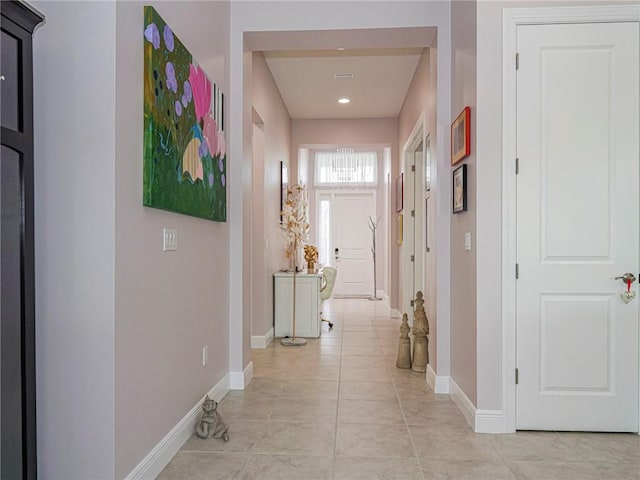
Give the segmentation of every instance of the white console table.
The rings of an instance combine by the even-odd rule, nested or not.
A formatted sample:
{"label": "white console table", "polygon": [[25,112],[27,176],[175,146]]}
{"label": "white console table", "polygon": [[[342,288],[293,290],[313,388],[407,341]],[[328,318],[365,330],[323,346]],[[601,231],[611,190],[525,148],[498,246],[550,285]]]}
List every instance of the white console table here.
{"label": "white console table", "polygon": [[[298,273],[296,277],[296,337],[318,338],[321,332],[320,299],[321,274]],[[292,302],[293,290],[293,272],[276,272],[274,276],[274,328],[276,337],[292,336],[292,325],[293,306]]]}

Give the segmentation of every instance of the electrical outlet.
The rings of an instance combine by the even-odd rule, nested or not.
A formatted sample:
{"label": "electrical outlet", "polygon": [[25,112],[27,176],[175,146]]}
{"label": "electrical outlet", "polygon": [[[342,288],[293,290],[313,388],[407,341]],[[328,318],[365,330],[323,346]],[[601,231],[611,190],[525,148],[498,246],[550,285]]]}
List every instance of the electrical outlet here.
{"label": "electrical outlet", "polygon": [[471,251],[472,247],[472,241],[471,232],[466,232],[464,238],[464,247],[466,251]]}
{"label": "electrical outlet", "polygon": [[176,251],[178,248],[178,233],[176,229],[171,229],[163,228],[163,251]]}
{"label": "electrical outlet", "polygon": [[208,346],[204,346],[202,349],[202,365],[203,367],[207,365],[208,359]]}

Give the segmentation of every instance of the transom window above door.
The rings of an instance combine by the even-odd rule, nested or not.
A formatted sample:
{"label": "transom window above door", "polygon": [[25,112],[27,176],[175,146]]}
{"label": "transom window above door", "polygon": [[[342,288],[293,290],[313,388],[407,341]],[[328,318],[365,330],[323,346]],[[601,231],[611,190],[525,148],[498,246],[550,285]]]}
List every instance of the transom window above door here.
{"label": "transom window above door", "polygon": [[378,181],[377,162],[377,153],[368,151],[355,151],[349,148],[340,148],[332,152],[316,152],[315,157],[315,166],[314,185],[318,187],[337,186],[361,186],[373,187],[377,186]]}

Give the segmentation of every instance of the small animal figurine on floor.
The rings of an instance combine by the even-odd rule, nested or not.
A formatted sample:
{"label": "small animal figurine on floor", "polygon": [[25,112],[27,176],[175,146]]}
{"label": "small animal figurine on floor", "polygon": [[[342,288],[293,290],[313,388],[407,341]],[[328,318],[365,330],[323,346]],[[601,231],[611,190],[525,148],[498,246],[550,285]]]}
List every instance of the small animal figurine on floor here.
{"label": "small animal figurine on floor", "polygon": [[196,432],[197,436],[204,439],[213,438],[221,438],[226,442],[229,440],[228,429],[221,416],[217,411],[218,403],[207,395],[202,405],[202,415],[200,420],[196,427]]}

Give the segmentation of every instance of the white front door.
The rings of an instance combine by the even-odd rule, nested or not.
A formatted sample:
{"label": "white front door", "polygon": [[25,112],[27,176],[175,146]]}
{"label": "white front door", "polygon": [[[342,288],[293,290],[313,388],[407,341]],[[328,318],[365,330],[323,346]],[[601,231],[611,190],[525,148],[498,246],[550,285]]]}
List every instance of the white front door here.
{"label": "white front door", "polygon": [[[322,199],[319,204],[322,211],[322,200],[330,202],[330,219],[324,220],[329,227],[320,225],[319,232],[329,231],[328,237],[330,241],[329,254],[326,263],[336,267],[338,271],[334,288],[333,296],[373,296],[373,263],[371,250],[372,244],[372,234],[368,225],[369,217],[376,221],[376,203],[375,192],[334,192],[330,194],[322,194]],[[326,206],[325,213],[319,212],[318,217],[321,223],[326,216]]]}
{"label": "white front door", "polygon": [[616,277],[628,272],[638,276],[639,268],[639,57],[639,28],[637,23],[518,26],[517,40],[520,64],[517,74],[517,148],[520,168],[517,178],[517,365],[519,377],[516,398],[516,428],[544,430],[638,431],[638,298],[624,304],[620,294],[627,287]]}

